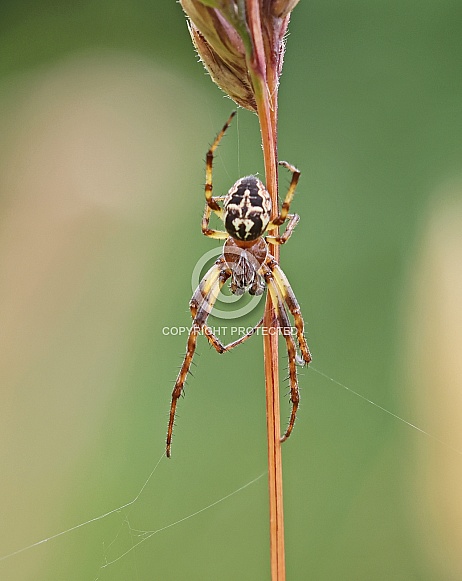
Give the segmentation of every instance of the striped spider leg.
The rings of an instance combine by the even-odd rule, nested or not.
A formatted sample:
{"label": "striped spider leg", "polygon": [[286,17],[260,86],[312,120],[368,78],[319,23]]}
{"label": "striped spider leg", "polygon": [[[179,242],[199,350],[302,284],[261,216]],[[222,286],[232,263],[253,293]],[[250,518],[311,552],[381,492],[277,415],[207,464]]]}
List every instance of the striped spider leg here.
{"label": "striped spider leg", "polygon": [[[282,330],[287,346],[289,375],[292,409],[288,425],[284,434],[281,439],[281,443],[290,436],[294,426],[300,398],[296,369],[296,362],[308,365],[312,358],[304,334],[304,322],[298,302],[287,278],[274,257],[269,254],[263,269],[265,279],[275,311],[279,326]],[[290,207],[301,172],[294,166],[285,161],[279,161],[280,165],[292,172],[292,178],[287,193],[279,214],[267,226],[268,230],[281,225],[288,219],[286,229],[282,235],[272,236],[266,236],[266,241],[273,244],[285,244],[291,236],[300,219],[299,214],[289,214]],[[301,356],[298,356],[291,333],[291,329],[284,304],[285,302],[294,319]]]}
{"label": "striped spider leg", "polygon": [[[292,405],[292,409],[288,425],[280,442],[284,442],[290,435],[294,426],[300,398],[297,376],[296,363],[307,364],[311,362],[311,355],[304,334],[304,323],[299,306],[289,282],[276,260],[269,254],[262,268],[262,272],[269,292],[280,330],[286,342],[288,357],[288,364],[290,388],[290,401]],[[292,330],[284,303],[286,304],[294,320],[301,357],[298,356],[292,334]]]}
{"label": "striped spider leg", "polygon": [[[205,207],[201,225],[203,234],[211,238],[225,241],[222,254],[200,282],[189,304],[193,321],[188,337],[186,353],[172,392],[166,444],[166,455],[170,458],[173,428],[178,399],[182,394],[196,348],[198,334],[202,333],[218,353],[229,351],[252,336],[263,323],[262,318],[249,332],[225,346],[206,323],[222,287],[229,279],[231,292],[237,296],[247,292],[252,295],[261,295],[267,287],[280,329],[286,342],[289,364],[290,396],[292,408],[288,426],[280,441],[286,441],[293,429],[299,402],[299,392],[296,368],[297,363],[308,364],[312,359],[304,334],[304,323],[298,302],[287,278],[275,259],[268,251],[268,243],[282,245],[288,241],[299,221],[299,215],[288,213],[301,172],[285,161],[278,162],[292,173],[290,184],[279,214],[271,219],[271,196],[262,182],[252,175],[241,178],[233,185],[225,196],[213,196],[212,174],[214,154],[235,113],[233,112],[215,139],[206,155]],[[225,231],[209,228],[212,212],[224,223]],[[286,306],[293,317],[301,356],[298,355]],[[263,236],[266,232],[282,225],[288,221],[283,234]]]}
{"label": "striped spider leg", "polygon": [[193,321],[188,336],[186,353],[172,392],[172,396],[166,442],[166,456],[171,458],[171,445],[177,402],[183,391],[185,382],[188,375],[196,348],[198,333],[203,332],[210,344],[215,348],[218,353],[223,353],[232,349],[253,335],[257,329],[263,323],[263,318],[249,331],[241,337],[225,346],[207,325],[207,319],[214,306],[219,292],[225,282],[232,275],[222,255],[205,275],[194,293],[190,303],[190,308]]}

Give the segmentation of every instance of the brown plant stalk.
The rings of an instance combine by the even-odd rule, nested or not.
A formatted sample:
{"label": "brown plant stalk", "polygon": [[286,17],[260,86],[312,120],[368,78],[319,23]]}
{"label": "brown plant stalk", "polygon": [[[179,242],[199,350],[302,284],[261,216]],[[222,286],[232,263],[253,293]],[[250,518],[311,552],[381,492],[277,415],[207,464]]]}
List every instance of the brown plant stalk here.
{"label": "brown plant stalk", "polygon": [[[273,217],[278,214],[277,133],[278,87],[282,68],[285,45],[284,39],[291,11],[299,0],[180,0],[189,20],[188,25],[193,42],[203,63],[216,84],[238,104],[257,113],[260,125],[264,159],[266,186],[271,196]],[[268,475],[269,483],[271,575],[273,581],[285,581],[285,571],[282,463],[280,436],[278,341],[277,333],[264,334],[264,359],[268,448]],[[266,328],[276,328],[277,322],[271,300],[268,295],[263,323]],[[279,246],[270,244],[270,253],[279,261]],[[277,236],[277,230],[269,233]]]}
{"label": "brown plant stalk", "polygon": [[[270,520],[270,555],[272,580],[285,581],[285,562],[282,461],[280,433],[279,373],[278,350],[278,334],[270,333],[263,336],[266,403],[268,461],[269,504]],[[260,14],[258,3],[253,0],[247,0],[248,13],[254,45],[254,54],[250,61],[251,78],[254,86],[263,147],[266,186],[272,198],[272,215],[278,214],[277,136],[277,85],[269,88],[265,54],[261,30]],[[267,328],[277,327],[276,318],[271,300],[268,294],[265,308],[264,325]],[[271,244],[270,251],[279,262],[279,247]]]}

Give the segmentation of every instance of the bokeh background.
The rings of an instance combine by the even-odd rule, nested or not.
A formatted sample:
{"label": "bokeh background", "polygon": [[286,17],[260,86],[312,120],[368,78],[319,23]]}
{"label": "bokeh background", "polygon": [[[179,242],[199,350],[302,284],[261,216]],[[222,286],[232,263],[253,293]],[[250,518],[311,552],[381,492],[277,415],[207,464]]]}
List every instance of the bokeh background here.
{"label": "bokeh background", "polygon": [[[134,500],[163,452],[171,388],[185,347],[185,335],[163,335],[162,328],[188,325],[191,272],[200,257],[216,243],[200,235],[205,151],[234,105],[210,81],[195,57],[180,5],[172,1],[3,1],[0,10],[0,516],[0,578],[10,581],[255,580],[269,579],[266,476],[215,506],[171,527],[263,474],[266,468],[265,413],[261,338],[256,337],[232,353],[220,357],[200,338],[194,375],[180,404],[171,462],[163,458],[134,505],[10,557],[12,553]],[[315,370],[300,370],[302,402],[294,435],[284,446],[287,579],[327,581],[449,581],[462,579],[462,41],[462,3],[449,0],[301,1],[293,13],[280,95],[280,156],[299,166],[303,173],[293,208],[303,218],[280,259],[303,308]],[[217,192],[225,192],[240,175],[263,171],[257,119],[243,110],[219,150],[214,181]],[[422,432],[341,387],[340,383],[420,428]],[[236,324],[249,325],[260,317],[261,306]],[[282,386],[282,422],[289,415],[289,403]],[[146,530],[158,532],[131,552]]]}

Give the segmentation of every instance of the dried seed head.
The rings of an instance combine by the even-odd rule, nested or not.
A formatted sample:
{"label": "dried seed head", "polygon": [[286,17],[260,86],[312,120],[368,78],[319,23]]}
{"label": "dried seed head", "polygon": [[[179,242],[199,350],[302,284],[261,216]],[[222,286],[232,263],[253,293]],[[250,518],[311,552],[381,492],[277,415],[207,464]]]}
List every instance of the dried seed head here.
{"label": "dried seed head", "polygon": [[288,15],[294,8],[299,1],[300,0],[269,0],[265,3],[270,5],[271,12],[274,16],[282,18]]}
{"label": "dried seed head", "polygon": [[[189,30],[196,49],[204,65],[215,83],[239,105],[253,111],[257,111],[256,98],[250,69],[254,55],[264,51],[266,70],[253,66],[265,80],[268,73],[268,67],[272,68],[272,78],[280,79],[285,46],[284,39],[291,11],[299,0],[179,0],[189,19]],[[258,44],[262,45],[260,51],[256,49]]]}

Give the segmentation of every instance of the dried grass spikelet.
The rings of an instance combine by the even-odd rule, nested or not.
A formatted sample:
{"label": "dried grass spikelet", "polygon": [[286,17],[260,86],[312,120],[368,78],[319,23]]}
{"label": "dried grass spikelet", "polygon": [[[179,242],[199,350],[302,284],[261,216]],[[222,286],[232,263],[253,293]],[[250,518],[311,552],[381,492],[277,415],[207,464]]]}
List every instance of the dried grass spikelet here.
{"label": "dried grass spikelet", "polygon": [[[257,104],[255,74],[266,84],[267,79],[272,79],[268,86],[272,94],[276,91],[281,73],[285,48],[284,40],[291,12],[299,0],[179,0],[189,19],[188,25],[193,42],[204,65],[215,83],[239,105],[257,113]],[[259,18],[255,17],[255,6],[259,12]],[[258,58],[264,52],[265,59]]]}

